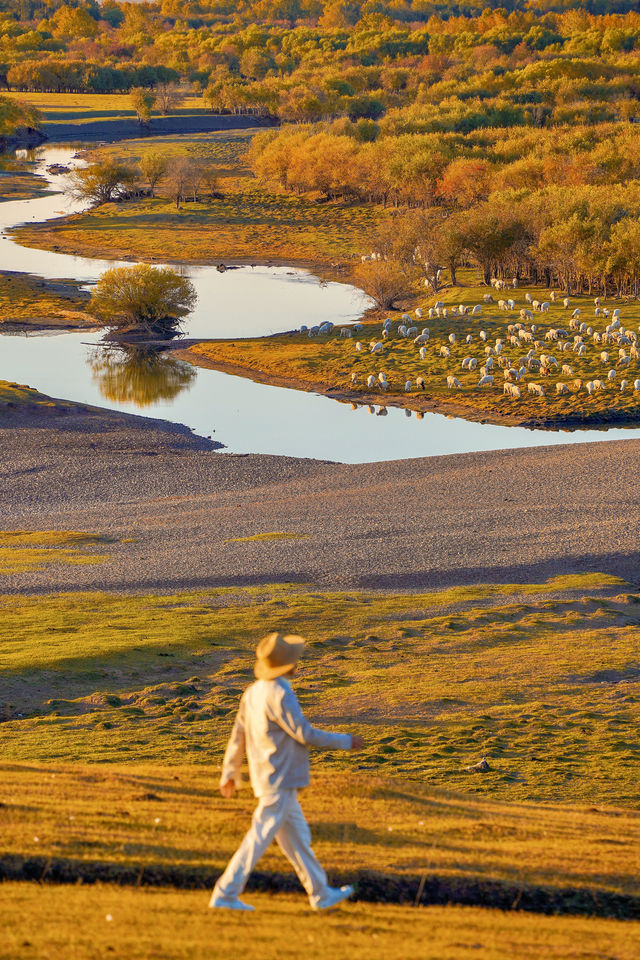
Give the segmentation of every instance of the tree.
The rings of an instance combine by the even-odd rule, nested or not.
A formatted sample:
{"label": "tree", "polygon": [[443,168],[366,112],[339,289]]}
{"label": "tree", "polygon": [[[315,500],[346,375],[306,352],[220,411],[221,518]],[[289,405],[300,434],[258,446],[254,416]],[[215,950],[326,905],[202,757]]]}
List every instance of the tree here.
{"label": "tree", "polygon": [[69,192],[74,199],[88,202],[95,206],[116,200],[124,196],[136,181],[136,170],[114,160],[106,160],[86,167],[75,170],[69,175]]}
{"label": "tree", "polygon": [[92,291],[92,311],[111,330],[127,333],[142,333],[161,338],[169,338],[176,335],[181,319],[193,309],[197,296],[192,282],[172,269],[139,264],[134,266],[111,268],[104,273]]}
{"label": "tree", "polygon": [[367,294],[375,303],[377,307],[383,310],[391,309],[399,302],[406,299],[415,293],[417,275],[406,269],[397,261],[389,260],[376,260],[371,262],[363,262],[355,267],[353,273],[355,284]]}
{"label": "tree", "polygon": [[149,184],[150,197],[153,197],[156,186],[160,180],[164,178],[167,172],[168,164],[166,156],[155,151],[143,154],[140,163],[140,172]]}
{"label": "tree", "polygon": [[168,169],[168,176],[170,193],[175,202],[177,210],[179,209],[190,183],[190,177],[191,171],[189,159],[185,157],[177,157],[171,163]]}
{"label": "tree", "polygon": [[143,87],[133,87],[130,92],[131,102],[136,114],[139,123],[143,126],[149,122],[156,99],[154,92],[150,89]]}
{"label": "tree", "polygon": [[157,101],[160,111],[163,115],[169,114],[179,101],[179,88],[175,83],[169,82],[161,82],[156,85],[155,90]]}

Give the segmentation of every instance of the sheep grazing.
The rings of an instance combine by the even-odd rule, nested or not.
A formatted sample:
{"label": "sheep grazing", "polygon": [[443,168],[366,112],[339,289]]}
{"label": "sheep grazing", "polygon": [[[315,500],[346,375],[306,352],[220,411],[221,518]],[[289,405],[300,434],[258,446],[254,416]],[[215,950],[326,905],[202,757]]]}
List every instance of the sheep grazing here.
{"label": "sheep grazing", "polygon": [[573,385],[574,389],[578,392],[582,389],[583,383],[582,379],[578,378],[573,380]]}
{"label": "sheep grazing", "polygon": [[461,367],[464,370],[468,370],[472,358],[470,357],[466,357],[462,360]]}
{"label": "sheep grazing", "polygon": [[601,302],[600,297],[596,297],[594,300],[594,305],[596,308],[600,307]]}
{"label": "sheep grazing", "polygon": [[449,357],[450,355],[450,351],[449,347],[445,346],[441,346],[440,349],[440,356],[445,357]]}
{"label": "sheep grazing", "polygon": [[357,333],[363,330],[363,324],[359,322],[358,322],[354,324],[353,324],[352,328],[351,328],[353,332]]}
{"label": "sheep grazing", "polygon": [[387,378],[385,373],[381,371],[378,375],[378,380],[380,384],[386,384],[387,382]]}
{"label": "sheep grazing", "polygon": [[421,346],[425,344],[429,341],[429,334],[422,333],[414,338],[413,344],[417,346]]}
{"label": "sheep grazing", "polygon": [[311,338],[318,335],[319,331],[319,327],[318,325],[314,325],[309,329],[308,333],[308,337]]}
{"label": "sheep grazing", "polygon": [[580,317],[580,308],[578,307],[573,311],[572,315],[571,315],[573,319],[576,319]]}
{"label": "sheep grazing", "polygon": [[486,341],[487,339],[487,335],[485,331],[483,330],[481,330],[479,334],[479,338],[483,341]]}
{"label": "sheep grazing", "polygon": [[466,337],[466,343],[471,343],[473,340],[473,338],[471,334],[468,334]]}
{"label": "sheep grazing", "polygon": [[515,305],[515,300],[511,299],[508,299],[507,302],[508,309],[511,310],[515,309],[516,303]]}
{"label": "sheep grazing", "polygon": [[478,382],[477,386],[480,387],[488,386],[492,386],[494,382],[493,376],[488,374],[483,375]]}
{"label": "sheep grazing", "polygon": [[382,332],[382,334],[383,340],[387,340],[389,338],[390,332],[388,329],[384,328]]}
{"label": "sheep grazing", "polygon": [[533,382],[529,382],[527,387],[529,394],[535,395],[540,397],[544,397],[545,393],[544,388],[540,384]]}
{"label": "sheep grazing", "polygon": [[409,380],[405,382],[405,384],[404,388],[405,392],[411,392],[412,388],[413,388],[413,384],[411,380]]}
{"label": "sheep grazing", "polygon": [[520,317],[522,321],[534,319],[533,318],[533,313],[530,311],[526,309],[521,309],[520,312]]}
{"label": "sheep grazing", "polygon": [[617,320],[615,319],[619,319],[621,313],[620,308],[615,308],[612,314],[612,319]]}
{"label": "sheep grazing", "polygon": [[404,338],[406,338],[407,334],[407,328],[405,325],[401,324],[398,327],[398,335]]}
{"label": "sheep grazing", "polygon": [[450,389],[461,389],[461,385],[458,379],[452,375],[447,376],[447,387]]}
{"label": "sheep grazing", "polygon": [[[485,366],[486,370],[489,370],[493,368],[494,364],[494,362],[491,356],[488,356],[486,360]],[[488,348],[486,349],[490,349],[492,348]]]}
{"label": "sheep grazing", "polygon": [[421,308],[416,308],[415,312],[415,316],[420,320],[423,316],[423,312]]}
{"label": "sheep grazing", "polygon": [[407,338],[408,338],[416,336],[418,332],[418,328],[415,326],[413,326],[408,328],[406,334]]}
{"label": "sheep grazing", "polygon": [[356,372],[352,372],[351,377],[351,383],[352,385],[356,383],[357,381],[357,376],[358,376]]}
{"label": "sheep grazing", "polygon": [[421,332],[421,336],[424,336],[429,337],[430,335],[430,328],[428,327],[424,327]]}
{"label": "sheep grazing", "polygon": [[625,379],[623,379],[620,384],[620,392],[623,393],[627,390],[629,385],[629,381]]}
{"label": "sheep grazing", "polygon": [[363,348],[362,343],[358,341],[357,343],[356,341],[355,348],[356,352],[362,352]]}
{"label": "sheep grazing", "polygon": [[532,296],[529,292],[525,292],[525,301],[530,304],[532,304],[533,300]]}
{"label": "sheep grazing", "polygon": [[531,301],[531,304],[533,311],[537,311],[540,309],[541,303],[536,299],[535,299]]}
{"label": "sheep grazing", "polygon": [[459,314],[465,316],[468,311],[468,307],[467,307],[461,303],[458,307]]}
{"label": "sheep grazing", "polygon": [[597,379],[592,382],[594,383],[593,384],[594,390],[604,391],[605,389],[605,385],[602,380],[598,379]]}
{"label": "sheep grazing", "polygon": [[518,285],[518,281],[517,277],[513,277],[512,280],[512,288],[515,289],[516,289]]}
{"label": "sheep grazing", "polygon": [[340,329],[340,334],[339,334],[341,338],[351,338],[352,336],[352,331],[345,327],[341,328]]}
{"label": "sheep grazing", "polygon": [[607,352],[603,351],[600,355],[600,359],[603,364],[608,364],[609,362],[609,355]]}
{"label": "sheep grazing", "polygon": [[481,314],[482,310],[481,305],[479,304],[475,304],[471,312],[472,316],[477,316]]}
{"label": "sheep grazing", "polygon": [[588,381],[585,386],[587,392],[590,397],[594,392],[595,390],[594,384],[592,381]]}
{"label": "sheep grazing", "polygon": [[571,376],[573,375],[573,371],[570,365],[568,364],[563,364],[561,370],[562,370],[562,374],[567,376]]}
{"label": "sheep grazing", "polygon": [[615,370],[611,369],[608,373],[607,377],[608,381],[613,382],[616,378],[617,374]]}
{"label": "sheep grazing", "polygon": [[302,333],[308,332],[308,328],[309,329],[305,324],[301,325],[299,332]]}
{"label": "sheep grazing", "polygon": [[454,333],[450,333],[448,337],[449,342],[453,345],[456,341],[456,336]]}
{"label": "sheep grazing", "polygon": [[382,353],[383,349],[383,342],[376,342],[371,345],[370,350],[373,354],[378,354]]}
{"label": "sheep grazing", "polygon": [[493,299],[492,295],[486,292],[483,296],[483,302],[486,303],[490,303],[494,302]]}
{"label": "sheep grazing", "polygon": [[594,313],[595,317],[600,317],[602,314],[602,312],[600,308],[598,307],[596,307]]}
{"label": "sheep grazing", "polygon": [[544,313],[548,313],[549,312],[550,306],[549,302],[545,302],[547,301],[541,303],[540,307],[540,311]]}
{"label": "sheep grazing", "polygon": [[419,351],[419,355],[421,360],[425,360],[427,356],[427,351],[425,347],[421,347]]}
{"label": "sheep grazing", "polygon": [[636,379],[634,382],[633,387],[634,391],[640,391],[640,379]]}
{"label": "sheep grazing", "polygon": [[425,381],[423,377],[419,376],[416,379],[416,388],[423,391],[425,390]]}
{"label": "sheep grazing", "polygon": [[558,382],[556,385],[556,395],[565,395],[570,393],[569,388],[566,383]]}
{"label": "sheep grazing", "polygon": [[322,335],[330,333],[334,329],[334,325],[331,321],[326,321],[320,325],[319,329],[319,333]]}
{"label": "sheep grazing", "polygon": [[581,357],[586,355],[587,349],[585,344],[580,344],[578,347],[577,351],[576,351],[578,356]]}
{"label": "sheep grazing", "polygon": [[372,374],[368,376],[367,381],[367,385],[368,389],[372,389],[375,387],[376,383],[376,377]]}
{"label": "sheep grazing", "polygon": [[477,368],[477,364],[478,362],[476,358],[471,358],[468,369],[470,370],[474,370]]}
{"label": "sheep grazing", "polygon": [[550,298],[551,302],[555,304],[555,303],[557,299],[557,295],[556,291],[551,291],[550,296]]}
{"label": "sheep grazing", "polygon": [[506,312],[508,308],[507,307],[507,303],[504,299],[500,299],[497,304],[499,309]]}
{"label": "sheep grazing", "polygon": [[570,299],[567,297],[566,296],[563,300],[563,305],[564,309],[568,309],[570,305]]}
{"label": "sheep grazing", "polygon": [[519,386],[507,381],[503,386],[503,394],[508,395],[512,397],[517,399],[521,398],[521,392]]}

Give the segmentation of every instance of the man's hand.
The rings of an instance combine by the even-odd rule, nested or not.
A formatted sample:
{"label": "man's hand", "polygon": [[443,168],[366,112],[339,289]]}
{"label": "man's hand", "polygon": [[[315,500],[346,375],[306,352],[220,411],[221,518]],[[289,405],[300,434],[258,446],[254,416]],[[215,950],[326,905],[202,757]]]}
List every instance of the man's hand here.
{"label": "man's hand", "polygon": [[358,735],[351,735],[351,751],[359,751],[363,749],[364,745],[364,741],[362,737]]}
{"label": "man's hand", "polygon": [[235,783],[233,780],[229,780],[220,786],[220,792],[222,796],[226,799],[232,798],[235,792]]}

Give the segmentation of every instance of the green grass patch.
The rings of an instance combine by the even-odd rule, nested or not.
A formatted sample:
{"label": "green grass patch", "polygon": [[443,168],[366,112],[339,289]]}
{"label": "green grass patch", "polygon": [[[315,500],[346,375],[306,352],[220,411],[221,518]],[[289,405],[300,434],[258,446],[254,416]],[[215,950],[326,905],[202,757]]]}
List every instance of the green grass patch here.
{"label": "green grass patch", "polygon": [[60,563],[73,565],[102,563],[108,559],[108,555],[90,554],[83,552],[82,548],[105,542],[105,538],[98,535],[72,531],[0,531],[0,575],[9,575],[37,570],[47,565]]}
{"label": "green grass patch", "polygon": [[[4,598],[0,636],[4,723],[0,729],[4,758],[16,760],[78,760],[90,756],[97,761],[204,762],[221,755],[242,689],[251,681],[255,643],[269,628],[304,634],[310,642],[297,683],[302,702],[319,725],[361,730],[368,743],[361,760],[364,769],[507,800],[638,803],[637,763],[640,756],[634,730],[640,718],[638,643],[640,639],[637,597],[615,578],[591,575],[538,584],[459,588],[439,593],[387,595],[363,593],[309,592],[287,585],[151,597],[94,594]],[[344,770],[350,761],[342,754],[319,757],[320,769]],[[478,776],[464,770],[485,755],[491,770]]]}
{"label": "green grass patch", "polygon": [[308,539],[308,535],[289,532],[265,532],[244,537],[225,539],[223,543],[232,543],[253,542],[281,540]]}
{"label": "green grass patch", "polygon": [[38,328],[70,328],[95,326],[97,320],[85,312],[89,299],[89,293],[79,290],[79,285],[73,281],[65,280],[45,280],[28,274],[0,272],[0,329],[5,325],[9,327],[14,324],[34,326]]}

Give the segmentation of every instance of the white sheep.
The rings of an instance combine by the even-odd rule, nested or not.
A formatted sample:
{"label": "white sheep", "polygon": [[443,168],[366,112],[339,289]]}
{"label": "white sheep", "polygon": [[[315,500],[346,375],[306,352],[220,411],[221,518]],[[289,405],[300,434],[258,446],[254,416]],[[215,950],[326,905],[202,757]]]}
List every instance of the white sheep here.
{"label": "white sheep", "polygon": [[448,337],[449,342],[453,345],[456,341],[456,337],[455,333],[451,333]]}
{"label": "white sheep", "polygon": [[376,377],[372,374],[368,376],[367,381],[367,386],[369,389],[373,389],[375,387],[376,383]]}
{"label": "white sheep", "polygon": [[487,293],[486,292],[483,296],[483,302],[486,303],[491,303],[493,302],[493,298],[491,294]]}
{"label": "white sheep", "polygon": [[423,312],[421,308],[416,308],[415,312],[415,316],[420,320],[423,316]]}
{"label": "white sheep", "polygon": [[579,307],[575,309],[571,315],[573,319],[578,319],[580,316],[580,309]]}
{"label": "white sheep", "polygon": [[594,383],[593,381],[588,381],[585,386],[587,392],[590,397],[593,394],[595,390]]}
{"label": "white sheep", "polygon": [[470,334],[469,333],[466,337],[466,343],[468,344],[472,342],[473,340],[473,336]]}
{"label": "white sheep", "polygon": [[468,369],[472,371],[476,369],[477,367],[478,362],[476,358],[471,358]]}
{"label": "white sheep", "polygon": [[452,375],[447,376],[447,387],[450,389],[461,389],[461,385],[458,379]]}
{"label": "white sheep", "polygon": [[479,338],[483,341],[486,341],[487,339],[487,335],[486,331],[482,330],[481,330],[479,334]]}
{"label": "white sheep", "polygon": [[407,380],[405,383],[405,387],[404,388],[405,392],[409,392],[413,389],[413,384],[411,380]]}
{"label": "white sheep", "polygon": [[479,304],[475,304],[471,312],[472,316],[477,316],[481,314],[482,310],[481,305]]}
{"label": "white sheep", "polygon": [[544,313],[548,313],[549,311],[550,306],[549,302],[545,302],[547,301],[541,303],[540,307],[540,311]]}
{"label": "white sheep", "polygon": [[533,315],[532,312],[526,309],[521,309],[520,312],[520,316],[521,320],[529,320],[533,319]]}
{"label": "white sheep", "polygon": [[521,392],[519,386],[516,385],[510,382],[505,382],[503,386],[503,393],[517,399],[521,398]]}
{"label": "white sheep", "polygon": [[508,299],[507,302],[508,309],[511,310],[515,309],[516,304],[514,299]]}
{"label": "white sheep", "polygon": [[406,335],[408,338],[417,335],[418,332],[418,328],[416,326],[412,326],[407,329]]}
{"label": "white sheep", "polygon": [[550,298],[551,302],[555,304],[555,303],[557,299],[557,295],[556,291],[551,291],[550,296]]}
{"label": "white sheep", "polygon": [[351,373],[351,383],[354,384],[357,382],[357,374],[355,371]]}
{"label": "white sheep", "polygon": [[339,334],[341,338],[351,338],[352,336],[352,331],[345,327],[341,327],[343,328],[340,328],[340,334]]}
{"label": "white sheep", "polygon": [[640,379],[636,379],[634,382],[633,387],[634,391],[640,391]]}
{"label": "white sheep", "polygon": [[407,328],[404,324],[400,324],[397,331],[399,336],[406,338],[407,334]]}
{"label": "white sheep", "polygon": [[608,352],[604,351],[600,353],[600,359],[602,363],[608,365],[609,361],[609,356]]}
{"label": "white sheep", "polygon": [[358,352],[362,352],[363,348],[362,343],[359,341],[355,343],[355,351]]}
{"label": "white sheep", "polygon": [[573,375],[573,371],[570,365],[568,364],[563,364],[561,370],[562,370],[562,374],[567,376],[571,376]]}
{"label": "white sheep", "polygon": [[623,379],[620,384],[620,392],[623,393],[626,391],[629,385],[629,381],[625,379]]}
{"label": "white sheep", "polygon": [[419,355],[421,360],[425,360],[427,356],[427,350],[425,347],[421,347],[419,351]]}
{"label": "white sheep", "polygon": [[429,341],[429,334],[424,334],[424,333],[415,337],[413,343],[417,346],[421,346],[425,344]]}
{"label": "white sheep", "polygon": [[449,357],[450,355],[450,348],[445,345],[440,347],[440,356],[445,357]]}
{"label": "white sheep", "polygon": [[570,392],[569,388],[566,383],[558,382],[556,385],[556,395],[562,395],[569,394]]}
{"label": "white sheep", "polygon": [[594,383],[593,384],[594,390],[604,391],[605,389],[605,385],[602,380],[598,379],[597,379],[592,382]]}
{"label": "white sheep", "polygon": [[419,375],[416,379],[416,388],[421,390],[424,391],[425,389],[425,381],[423,377]]}
{"label": "white sheep", "polygon": [[534,312],[539,310],[541,305],[539,300],[535,299],[531,301],[531,305]]}
{"label": "white sheep", "polygon": [[506,312],[507,310],[507,304],[505,300],[501,299],[500,299],[497,304],[499,309]]}
{"label": "white sheep", "polygon": [[363,324],[361,322],[357,322],[351,327],[352,331],[356,333],[360,332],[363,328]]}
{"label": "white sheep", "polygon": [[568,297],[564,297],[566,298],[563,298],[563,305],[564,309],[568,309],[570,305],[570,300]]}
{"label": "white sheep", "polygon": [[464,371],[469,369],[469,365],[472,358],[470,357],[466,357],[462,360],[461,367]]}
{"label": "white sheep", "polygon": [[611,369],[608,373],[607,377],[608,381],[613,382],[616,378],[617,374],[615,370]]}
{"label": "white sheep", "polygon": [[478,382],[477,386],[480,387],[488,386],[492,386],[494,382],[494,379],[492,375],[487,374],[482,376]]}
{"label": "white sheep", "polygon": [[383,349],[383,342],[376,342],[371,345],[370,350],[371,353],[378,354],[382,353]]}
{"label": "white sheep", "polygon": [[545,392],[543,388],[540,384],[533,382],[529,382],[527,387],[529,394],[535,395],[541,397],[545,397]]}
{"label": "white sheep", "polygon": [[525,292],[525,301],[530,304],[532,304],[533,300],[532,296],[529,292]]}

